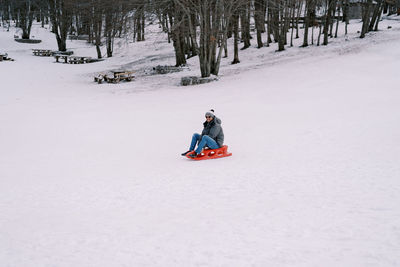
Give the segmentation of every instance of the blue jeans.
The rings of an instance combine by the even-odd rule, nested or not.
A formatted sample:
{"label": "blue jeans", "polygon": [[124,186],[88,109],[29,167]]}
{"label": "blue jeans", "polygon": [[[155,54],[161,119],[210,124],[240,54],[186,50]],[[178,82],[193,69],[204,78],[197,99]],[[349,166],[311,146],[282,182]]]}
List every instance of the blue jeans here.
{"label": "blue jeans", "polygon": [[[204,137],[203,135],[196,150],[195,151],[197,154],[201,153],[201,152],[205,146],[209,147],[211,149],[215,149],[219,148],[219,146],[215,140],[210,137],[206,135]],[[193,134],[191,145],[189,150],[192,151],[193,151],[196,145],[199,140],[201,135],[197,133]]]}

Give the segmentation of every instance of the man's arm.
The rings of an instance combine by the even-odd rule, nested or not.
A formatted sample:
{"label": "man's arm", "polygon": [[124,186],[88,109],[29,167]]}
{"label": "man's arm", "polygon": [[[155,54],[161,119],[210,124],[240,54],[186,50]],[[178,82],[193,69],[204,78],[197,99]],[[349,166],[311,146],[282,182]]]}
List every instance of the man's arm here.
{"label": "man's arm", "polygon": [[213,126],[210,130],[208,136],[215,140],[216,140],[216,138],[220,132],[221,130],[221,126],[217,124]]}

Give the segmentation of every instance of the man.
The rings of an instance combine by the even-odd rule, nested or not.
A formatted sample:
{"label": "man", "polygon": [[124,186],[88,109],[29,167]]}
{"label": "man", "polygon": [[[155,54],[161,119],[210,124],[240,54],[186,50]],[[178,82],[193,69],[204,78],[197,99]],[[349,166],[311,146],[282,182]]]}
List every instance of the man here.
{"label": "man", "polygon": [[181,155],[184,156],[195,149],[196,144],[199,142],[198,146],[194,153],[189,156],[194,158],[201,153],[204,147],[208,147],[211,149],[216,149],[222,147],[224,139],[224,135],[223,130],[221,126],[221,120],[215,116],[213,108],[205,113],[206,120],[203,124],[204,128],[201,135],[197,133],[193,134],[191,143],[190,148],[187,152],[182,153]]}

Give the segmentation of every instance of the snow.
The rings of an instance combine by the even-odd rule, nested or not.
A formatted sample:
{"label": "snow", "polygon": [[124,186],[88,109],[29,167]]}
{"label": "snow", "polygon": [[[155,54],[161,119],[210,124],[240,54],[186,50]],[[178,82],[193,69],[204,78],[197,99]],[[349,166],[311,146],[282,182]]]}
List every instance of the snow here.
{"label": "snow", "polygon": [[[349,36],[331,40],[328,46],[299,48],[300,40],[285,52],[275,53],[276,46],[260,49],[253,47],[240,53],[241,64],[230,65],[231,57],[222,61],[220,81],[208,84],[189,87],[178,86],[181,76],[199,75],[197,58],[192,58],[184,72],[146,77],[144,69],[174,63],[173,49],[156,27],[151,28],[146,42],[136,43],[120,40],[114,57],[98,63],[75,65],[54,63],[54,58],[33,57],[30,48],[56,48],[55,38],[47,30],[34,27],[32,35],[44,41],[40,44],[21,44],[13,41],[13,32],[0,31],[0,49],[17,61],[0,63],[0,266],[58,266],[278,266],[399,266],[400,244],[400,161],[400,76],[400,21],[386,19],[379,24],[382,30],[359,40],[355,31],[360,28],[359,22],[353,21],[349,26]],[[201,131],[204,114],[211,107],[221,119],[227,144],[233,157],[195,162],[179,155],[187,150],[192,133]],[[98,85],[92,81],[96,73],[121,67],[140,69],[136,82]],[[95,49],[82,41],[69,41],[68,46],[78,55],[95,56]]]}

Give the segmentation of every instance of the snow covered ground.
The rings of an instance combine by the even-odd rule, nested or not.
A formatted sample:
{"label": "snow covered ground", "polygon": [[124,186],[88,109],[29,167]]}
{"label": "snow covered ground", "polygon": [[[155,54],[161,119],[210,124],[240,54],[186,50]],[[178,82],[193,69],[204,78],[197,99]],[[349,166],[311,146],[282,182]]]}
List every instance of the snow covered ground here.
{"label": "snow covered ground", "polygon": [[[228,65],[232,58],[223,60],[220,81],[195,87],[178,87],[180,77],[199,73],[196,59],[191,59],[185,72],[159,76],[139,76],[135,82],[113,85],[92,83],[93,75],[101,71],[124,67],[145,69],[156,65],[174,64],[172,45],[166,43],[165,36],[152,32],[144,43],[121,44],[114,57],[99,63],[76,65],[54,63],[54,58],[33,57],[30,48],[56,48],[55,38],[43,29],[33,28],[33,36],[44,41],[36,46],[13,42],[13,32],[0,31],[0,50],[17,61],[0,63],[0,267],[141,266],[324,266],[375,267],[400,266],[400,48],[400,20],[384,20],[379,31],[362,40],[354,33],[361,26],[357,21],[350,24],[351,35],[333,40],[327,47],[290,48],[277,54],[274,47],[241,51],[239,65]],[[192,133],[201,131],[204,114],[211,107],[222,120],[226,142],[233,157],[195,163],[178,155],[187,149]],[[78,55],[95,55],[95,49],[81,41],[72,41],[67,44]]]}

